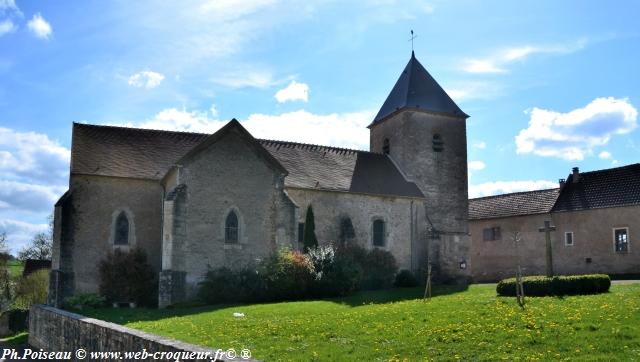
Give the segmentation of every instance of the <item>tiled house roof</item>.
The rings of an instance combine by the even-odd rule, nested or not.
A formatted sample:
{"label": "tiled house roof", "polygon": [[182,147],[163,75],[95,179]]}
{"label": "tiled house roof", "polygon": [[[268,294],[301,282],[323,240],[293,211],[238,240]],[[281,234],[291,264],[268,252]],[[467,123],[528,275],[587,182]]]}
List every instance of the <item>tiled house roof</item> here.
{"label": "tiled house roof", "polygon": [[477,198],[469,200],[469,220],[508,217],[547,213],[551,210],[558,196],[559,188],[551,189],[521,192],[492,196]]}
{"label": "tiled house roof", "polygon": [[577,184],[573,182],[573,175],[569,176],[555,205],[552,211],[557,212],[634,205],[640,205],[640,163],[625,166],[602,170],[580,173]]}
{"label": "tiled house roof", "polygon": [[[74,124],[71,166],[71,174],[80,174],[160,180],[173,165],[192,149],[211,135],[207,134],[165,131],[81,124]],[[416,185],[406,180],[392,162],[384,155],[363,151],[279,141],[265,140],[257,140],[287,171],[288,175],[285,179],[285,186],[303,188],[375,194],[380,195],[416,197],[424,197]]]}

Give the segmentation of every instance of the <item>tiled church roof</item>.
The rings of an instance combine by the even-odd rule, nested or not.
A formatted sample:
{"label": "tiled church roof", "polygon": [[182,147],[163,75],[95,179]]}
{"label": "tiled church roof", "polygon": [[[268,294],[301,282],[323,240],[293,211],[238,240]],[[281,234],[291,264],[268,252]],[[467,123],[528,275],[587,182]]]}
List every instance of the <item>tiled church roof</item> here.
{"label": "tiled church roof", "polygon": [[[71,165],[71,174],[82,174],[160,180],[179,159],[210,135],[198,133],[179,132],[81,124],[74,123]],[[285,167],[289,174],[285,179],[285,186],[395,196],[424,197],[415,184],[406,180],[392,162],[384,155],[363,151],[279,141],[265,140],[257,141],[279,162]]]}
{"label": "tiled church roof", "polygon": [[634,205],[640,205],[640,162],[622,167],[579,173],[578,182],[573,183],[573,175],[569,176],[555,205],[552,211],[568,211]]}
{"label": "tiled church roof", "polygon": [[558,197],[559,188],[551,189],[521,192],[492,196],[477,198],[469,200],[469,220],[509,217],[536,214],[549,213]]}

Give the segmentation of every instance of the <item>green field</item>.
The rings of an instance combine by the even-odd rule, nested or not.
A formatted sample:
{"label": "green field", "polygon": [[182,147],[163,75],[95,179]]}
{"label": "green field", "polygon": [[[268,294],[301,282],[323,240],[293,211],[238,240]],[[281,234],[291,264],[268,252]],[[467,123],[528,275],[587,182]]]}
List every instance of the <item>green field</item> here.
{"label": "green field", "polygon": [[[426,303],[421,300],[420,288],[360,293],[343,299],[254,305],[164,310],[126,309],[106,309],[82,311],[87,315],[188,342],[218,348],[250,349],[254,358],[266,360],[339,360],[499,360],[640,360],[640,285],[614,285],[606,295],[528,298],[526,309],[521,311],[514,298],[496,297],[495,286],[474,285],[465,290],[443,287],[436,289],[437,295]],[[233,312],[245,313],[245,317],[235,318]]]}
{"label": "green field", "polygon": [[13,261],[9,261],[8,264],[9,273],[14,277],[17,277],[22,275],[23,267],[24,269],[24,264],[19,261],[15,260]]}

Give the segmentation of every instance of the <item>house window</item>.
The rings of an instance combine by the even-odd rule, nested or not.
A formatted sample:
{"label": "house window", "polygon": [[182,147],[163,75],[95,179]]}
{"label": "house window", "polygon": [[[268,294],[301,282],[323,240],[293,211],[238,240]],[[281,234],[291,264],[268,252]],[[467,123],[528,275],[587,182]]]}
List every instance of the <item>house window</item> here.
{"label": "house window", "polygon": [[483,240],[486,241],[491,241],[500,240],[501,238],[501,231],[500,227],[492,227],[488,228],[484,228],[483,231]]}
{"label": "house window", "polygon": [[433,135],[432,143],[432,147],[435,152],[439,152],[443,151],[444,147],[443,139],[442,138],[440,134],[437,133]]}
{"label": "house window", "polygon": [[124,211],[117,216],[115,227],[115,231],[114,244],[117,245],[125,245],[129,244],[129,221]]}
{"label": "house window", "polygon": [[573,232],[565,232],[565,246],[573,246],[574,244]]}
{"label": "house window", "polygon": [[303,243],[304,231],[304,223],[298,223],[298,243],[301,244]]}
{"label": "house window", "polygon": [[390,152],[390,142],[388,138],[385,138],[383,142],[383,153],[385,154],[389,154]]}
{"label": "house window", "polygon": [[614,243],[615,251],[619,253],[627,253],[629,250],[629,241],[628,228],[614,228]]}
{"label": "house window", "polygon": [[230,243],[238,243],[238,218],[235,212],[231,211],[227,216],[225,223],[225,242]]}
{"label": "house window", "polygon": [[381,246],[379,247],[385,246],[385,225],[384,221],[380,220],[374,220],[373,225],[373,245],[376,246]]}

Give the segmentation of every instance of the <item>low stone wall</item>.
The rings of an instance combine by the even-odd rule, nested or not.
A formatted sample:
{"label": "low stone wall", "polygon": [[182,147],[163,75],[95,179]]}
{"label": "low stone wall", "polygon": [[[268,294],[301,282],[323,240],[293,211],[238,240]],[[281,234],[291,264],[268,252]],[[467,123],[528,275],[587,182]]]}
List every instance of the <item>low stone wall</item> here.
{"label": "low stone wall", "polygon": [[[90,361],[90,352],[144,352],[151,354],[158,352],[177,352],[209,354],[208,358],[200,359],[181,357],[177,360],[183,361],[196,360],[213,361],[216,354],[215,350],[185,343],[136,330],[112,323],[87,317],[44,305],[35,305],[30,308],[29,321],[29,343],[32,347],[49,352],[71,352],[71,360],[80,361]],[[150,354],[145,358],[125,358],[123,354],[120,358],[104,358],[99,360],[106,360],[175,361],[176,358],[167,359],[165,354],[165,359],[158,359]],[[223,356],[218,352],[217,361],[254,361],[256,360],[242,358],[237,350],[237,357],[233,358]],[[82,348],[87,354],[82,358],[75,353]],[[162,357],[159,353],[155,357]]]}

